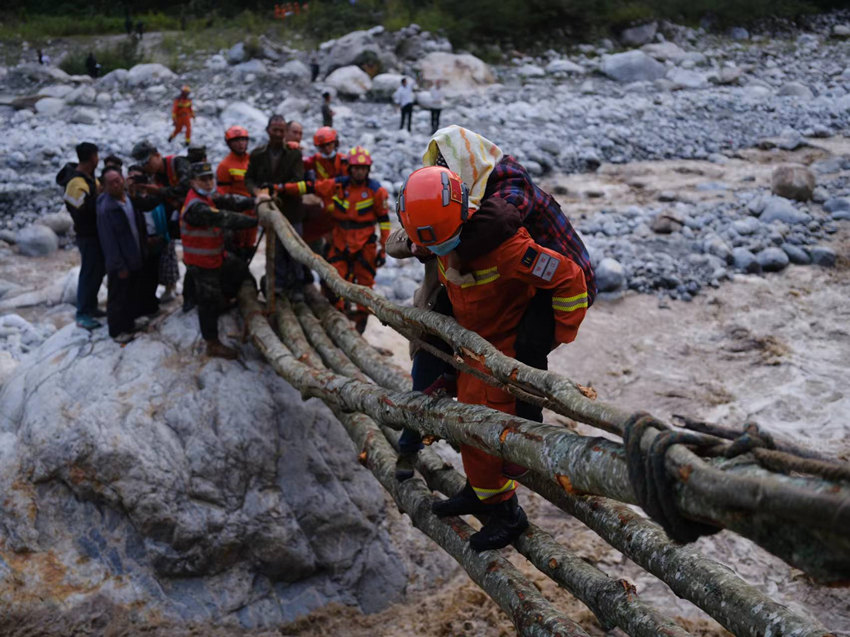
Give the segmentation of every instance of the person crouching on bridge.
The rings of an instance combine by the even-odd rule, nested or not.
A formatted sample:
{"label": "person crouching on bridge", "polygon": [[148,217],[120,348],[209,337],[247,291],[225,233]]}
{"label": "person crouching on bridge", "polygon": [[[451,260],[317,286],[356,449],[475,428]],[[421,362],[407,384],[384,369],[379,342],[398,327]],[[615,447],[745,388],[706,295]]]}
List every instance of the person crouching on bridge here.
{"label": "person crouching on bridge", "polygon": [[191,189],[187,195],[180,213],[181,234],[183,246],[183,259],[194,282],[201,333],[207,344],[206,351],[208,356],[236,359],[237,351],[220,343],[218,332],[218,316],[229,306],[229,300],[235,297],[241,284],[251,276],[244,261],[225,252],[224,229],[238,230],[257,226],[257,218],[217,208],[222,207],[244,210],[252,208],[261,201],[268,200],[268,196],[259,196],[255,199],[236,195],[215,195],[215,182],[211,165],[205,162],[192,165]]}
{"label": "person crouching on bridge", "polygon": [[[346,281],[369,287],[374,285],[376,269],[385,263],[385,247],[390,228],[388,212],[388,192],[375,180],[369,178],[372,159],[369,151],[359,145],[349,151],[348,176],[339,176],[334,179],[316,182],[316,193],[323,197],[331,196],[333,206],[329,211],[334,223],[331,240],[326,259]],[[368,308],[358,305],[356,310],[346,312],[361,335],[365,329],[369,314]],[[347,302],[326,289],[326,294],[339,310],[347,311]],[[374,230],[377,223],[380,231],[380,246]]]}
{"label": "person crouching on bridge", "polygon": [[[448,294],[455,318],[460,325],[479,334],[505,355],[514,357],[518,325],[538,290],[552,290],[556,343],[567,343],[574,340],[589,303],[583,270],[570,258],[536,244],[525,227],[491,224],[477,228],[475,237],[462,233],[465,224],[477,211],[469,207],[469,191],[457,174],[442,166],[429,166],[413,172],[406,181],[397,204],[399,218],[411,241],[437,255],[438,275]],[[510,463],[469,445],[461,445],[461,454],[468,482],[458,494],[432,505],[433,512],[440,517],[470,514],[484,514],[490,517],[481,530],[470,537],[470,546],[477,551],[502,548],[515,540],[529,525],[515,493],[517,482],[503,474]],[[460,373],[458,379],[458,401],[485,406],[516,415],[516,400],[511,394],[493,387],[467,373]],[[463,239],[467,246],[462,259],[457,249]],[[471,358],[466,363],[483,370],[483,366]]]}

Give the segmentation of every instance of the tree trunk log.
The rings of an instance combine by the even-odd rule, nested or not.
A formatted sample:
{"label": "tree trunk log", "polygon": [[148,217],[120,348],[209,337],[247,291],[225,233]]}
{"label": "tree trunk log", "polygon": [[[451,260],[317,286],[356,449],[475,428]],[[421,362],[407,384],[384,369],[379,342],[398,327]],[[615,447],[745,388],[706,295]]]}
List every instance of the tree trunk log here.
{"label": "tree trunk log", "polygon": [[[714,470],[688,449],[676,444],[667,453],[668,474],[679,482],[676,490],[679,510],[744,534],[814,577],[827,581],[846,581],[850,576],[850,555],[844,541],[850,522],[849,489],[819,480],[800,479],[796,483],[758,468],[747,470],[758,478]],[[372,403],[372,409],[365,408],[371,399],[351,386],[345,393],[346,408],[367,413],[386,424],[405,425],[443,437],[450,435],[458,442],[466,442],[529,467],[541,473],[561,478],[561,483],[574,492],[604,495],[628,502],[635,502],[631,486],[625,476],[625,465],[619,448],[602,439],[591,445],[575,442],[543,425],[524,425],[517,419],[510,423],[492,415],[486,429],[481,422],[439,422],[419,404],[405,400],[406,416],[396,409],[399,397],[381,396],[385,410]],[[628,415],[610,406],[587,400],[572,382],[553,373],[529,368],[501,354],[477,335],[461,328],[454,320],[427,311],[395,306],[369,289],[343,281],[332,267],[313,253],[274,207],[265,203],[258,209],[263,220],[270,222],[292,256],[314,268],[335,292],[372,308],[379,318],[405,332],[413,326],[441,336],[485,363],[499,380],[549,395],[555,402],[553,408],[584,422],[621,433]],[[782,539],[775,536],[782,528],[743,520],[742,512],[760,513],[766,510],[792,520],[799,530]],[[695,514],[682,506],[683,500],[700,507],[703,498],[711,501],[713,516]],[[802,536],[813,549],[799,553],[794,545]],[[643,437],[642,446],[647,446],[658,432],[651,428]],[[589,471],[596,465],[608,467],[611,471]],[[469,417],[475,412],[467,411],[452,416]],[[735,509],[721,505],[729,501],[735,502]],[[832,494],[816,493],[819,489],[836,491]],[[412,422],[424,415],[423,423]],[[449,414],[451,408],[438,405]]]}
{"label": "tree trunk log", "polygon": [[[575,497],[550,480],[531,475],[523,481],[566,511],[581,520],[612,545],[670,585],[677,594],[694,602],[738,635],[760,635],[769,634],[820,637],[829,635],[824,629],[795,615],[742,581],[726,568],[701,556],[692,549],[672,544],[657,525],[640,517],[627,508],[604,498]],[[243,313],[249,320],[257,345],[270,357],[264,348],[264,342],[274,342],[274,336],[257,311],[256,294],[246,285],[240,295]],[[305,390],[294,379],[305,371],[287,351],[273,364],[278,372],[303,391]],[[442,469],[442,462],[431,453],[421,453],[425,472]],[[690,574],[686,579],[680,575],[685,570]],[[463,478],[454,478],[456,485]]]}

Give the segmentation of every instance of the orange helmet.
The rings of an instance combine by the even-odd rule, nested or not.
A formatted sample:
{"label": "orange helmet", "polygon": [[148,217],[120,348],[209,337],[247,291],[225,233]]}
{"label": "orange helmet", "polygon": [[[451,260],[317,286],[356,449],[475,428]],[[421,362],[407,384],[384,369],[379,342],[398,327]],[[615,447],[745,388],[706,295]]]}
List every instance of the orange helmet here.
{"label": "orange helmet", "polygon": [[372,161],[370,152],[361,146],[355,146],[350,150],[348,159],[349,167],[354,166],[372,166]]}
{"label": "orange helmet", "polygon": [[397,211],[399,219],[411,240],[418,245],[425,247],[433,247],[446,242],[454,237],[461,225],[469,218],[468,189],[457,174],[447,168],[439,166],[431,166],[415,170],[403,184],[397,203]]}
{"label": "orange helmet", "polygon": [[228,141],[241,138],[249,138],[250,136],[248,130],[243,127],[239,126],[231,126],[225,133],[225,140]]}
{"label": "orange helmet", "polygon": [[191,92],[190,86],[188,85],[183,85],[181,88],[181,92],[187,94]]}
{"label": "orange helmet", "polygon": [[317,147],[325,144],[337,141],[337,132],[332,128],[327,126],[323,126],[316,131],[313,138],[314,143]]}

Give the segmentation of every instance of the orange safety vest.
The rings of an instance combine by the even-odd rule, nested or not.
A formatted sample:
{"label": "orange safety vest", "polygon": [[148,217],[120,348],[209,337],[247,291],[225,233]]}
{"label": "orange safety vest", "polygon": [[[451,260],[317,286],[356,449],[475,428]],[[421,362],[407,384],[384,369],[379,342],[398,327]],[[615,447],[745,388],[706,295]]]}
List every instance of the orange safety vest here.
{"label": "orange safety vest", "polygon": [[185,264],[213,270],[222,266],[224,254],[224,237],[222,228],[210,226],[196,226],[186,223],[184,213],[195,201],[199,201],[207,205],[216,212],[218,211],[210,197],[198,194],[194,189],[190,189],[184,202],[180,215],[181,239],[183,247],[183,259]]}
{"label": "orange safety vest", "polygon": [[166,171],[166,179],[169,186],[176,186],[179,182],[177,174],[174,165],[174,161],[177,156],[175,155],[169,155],[164,158],[164,160]]}
{"label": "orange safety vest", "polygon": [[555,319],[555,339],[559,344],[573,341],[589,305],[583,270],[568,257],[534,243],[525,227],[521,227],[514,236],[505,241],[494,250],[463,265],[464,271],[449,270],[449,256],[437,256],[440,281],[445,284],[452,306],[454,317],[461,326],[477,333],[505,354],[512,355],[518,326],[527,306],[538,289],[552,290],[552,306]]}

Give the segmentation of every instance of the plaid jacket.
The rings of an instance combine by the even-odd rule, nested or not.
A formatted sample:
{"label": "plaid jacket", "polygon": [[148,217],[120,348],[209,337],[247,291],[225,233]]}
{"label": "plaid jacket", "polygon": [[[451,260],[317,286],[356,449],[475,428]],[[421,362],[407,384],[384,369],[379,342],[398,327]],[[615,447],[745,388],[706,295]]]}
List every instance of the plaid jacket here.
{"label": "plaid jacket", "polygon": [[583,270],[588,294],[588,305],[592,304],[597,293],[595,277],[589,255],[581,239],[553,197],[536,186],[527,172],[513,157],[505,155],[493,170],[488,180],[483,200],[492,196],[504,199],[518,209],[522,218],[522,222],[536,242],[542,246],[553,250],[570,258]]}

